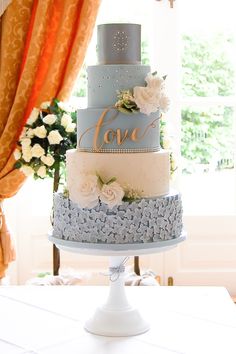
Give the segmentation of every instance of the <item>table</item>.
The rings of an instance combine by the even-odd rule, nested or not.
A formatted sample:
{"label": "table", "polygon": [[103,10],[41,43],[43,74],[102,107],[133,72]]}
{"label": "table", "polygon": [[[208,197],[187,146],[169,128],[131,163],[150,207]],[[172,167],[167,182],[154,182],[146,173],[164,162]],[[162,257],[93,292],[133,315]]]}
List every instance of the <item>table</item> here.
{"label": "table", "polygon": [[221,287],[166,287],[158,286],[136,287],[126,287],[127,297],[136,305],[149,321],[151,325],[149,331],[138,336],[126,337],[109,337],[93,335],[85,331],[83,327],[88,315],[93,313],[96,306],[107,298],[109,287],[77,286],[1,286],[0,291],[0,354],[72,354],[76,353],[87,354],[171,354],[175,353],[188,354],[236,354],[236,308],[226,289]]}

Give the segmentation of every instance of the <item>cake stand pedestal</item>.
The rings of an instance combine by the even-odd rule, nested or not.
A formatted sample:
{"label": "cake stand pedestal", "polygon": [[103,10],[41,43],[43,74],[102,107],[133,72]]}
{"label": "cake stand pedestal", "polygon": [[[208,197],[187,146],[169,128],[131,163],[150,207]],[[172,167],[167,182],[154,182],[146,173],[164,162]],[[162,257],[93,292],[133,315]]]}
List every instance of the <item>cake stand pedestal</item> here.
{"label": "cake stand pedestal", "polygon": [[124,279],[125,269],[125,262],[129,256],[136,256],[146,254],[161,252],[171,249],[187,238],[184,232],[179,238],[158,242],[138,244],[95,244],[83,243],[72,241],[63,240],[49,235],[49,240],[55,244],[59,249],[71,252],[75,252],[83,254],[106,256],[110,256],[109,265],[109,273],[110,281],[109,294],[106,303],[98,307],[92,317],[86,321],[84,328],[89,332],[97,335],[110,336],[131,336],[140,334],[145,332],[149,329],[149,325],[142,317],[137,309],[130,304],[126,296]]}

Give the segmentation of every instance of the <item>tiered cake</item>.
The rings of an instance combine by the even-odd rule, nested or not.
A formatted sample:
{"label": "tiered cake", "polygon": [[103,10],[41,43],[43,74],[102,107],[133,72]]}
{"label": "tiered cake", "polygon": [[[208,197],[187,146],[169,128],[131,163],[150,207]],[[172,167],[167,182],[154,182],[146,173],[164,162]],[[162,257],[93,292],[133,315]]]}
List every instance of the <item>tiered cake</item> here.
{"label": "tiered cake", "polygon": [[88,108],[78,110],[77,131],[77,149],[67,151],[67,174],[68,196],[59,193],[54,195],[54,225],[53,236],[60,239],[91,243],[132,243],[155,242],[179,237],[182,232],[182,207],[179,193],[169,191],[169,179],[170,173],[169,152],[160,148],[160,141],[159,122],[161,115],[161,111],[166,109],[167,99],[163,92],[163,86],[164,78],[157,77],[155,73],[151,74],[149,65],[141,65],[141,26],[136,24],[106,24],[98,26],[98,65],[88,67]]}

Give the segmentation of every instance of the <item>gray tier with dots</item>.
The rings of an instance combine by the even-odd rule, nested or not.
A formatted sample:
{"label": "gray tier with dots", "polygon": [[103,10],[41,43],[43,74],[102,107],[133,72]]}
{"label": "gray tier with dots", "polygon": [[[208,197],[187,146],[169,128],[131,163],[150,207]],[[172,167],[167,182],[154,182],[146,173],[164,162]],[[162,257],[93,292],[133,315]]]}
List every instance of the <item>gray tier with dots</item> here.
{"label": "gray tier with dots", "polygon": [[103,24],[98,26],[97,31],[97,48],[98,64],[141,64],[141,25],[137,24],[117,23],[112,24]]}
{"label": "gray tier with dots", "polygon": [[150,66],[146,65],[98,65],[94,66],[90,66],[87,68],[88,80],[88,107],[93,108],[102,108],[112,106],[116,103],[118,99],[117,97],[118,91],[132,89],[136,86],[145,86],[145,79],[147,75],[150,71]]}
{"label": "gray tier with dots", "polygon": [[160,137],[159,126],[160,114],[159,112],[153,113],[148,116],[141,113],[138,113],[130,115],[124,114],[114,109],[108,109],[104,115],[104,108],[90,108],[78,110],[77,139],[77,147],[78,151],[93,152],[152,152],[160,150]]}
{"label": "gray tier with dots", "polygon": [[168,195],[160,197],[141,199],[130,203],[124,202],[120,205],[109,209],[106,204],[101,204],[91,209],[82,209],[68,198],[59,193],[54,193],[54,222],[53,237],[66,240],[90,243],[125,244],[134,243],[147,243],[172,239],[181,236],[183,226],[182,223],[182,207],[181,198],[178,193],[174,192]]}

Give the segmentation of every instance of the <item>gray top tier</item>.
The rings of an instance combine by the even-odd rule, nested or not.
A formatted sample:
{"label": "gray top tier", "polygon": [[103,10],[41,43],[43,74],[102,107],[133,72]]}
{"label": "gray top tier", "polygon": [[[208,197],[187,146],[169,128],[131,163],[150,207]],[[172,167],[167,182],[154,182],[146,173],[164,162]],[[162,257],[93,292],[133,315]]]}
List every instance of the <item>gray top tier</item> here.
{"label": "gray top tier", "polygon": [[98,26],[97,31],[97,42],[98,64],[141,64],[141,25],[137,24],[118,23],[116,24],[103,24]]}

